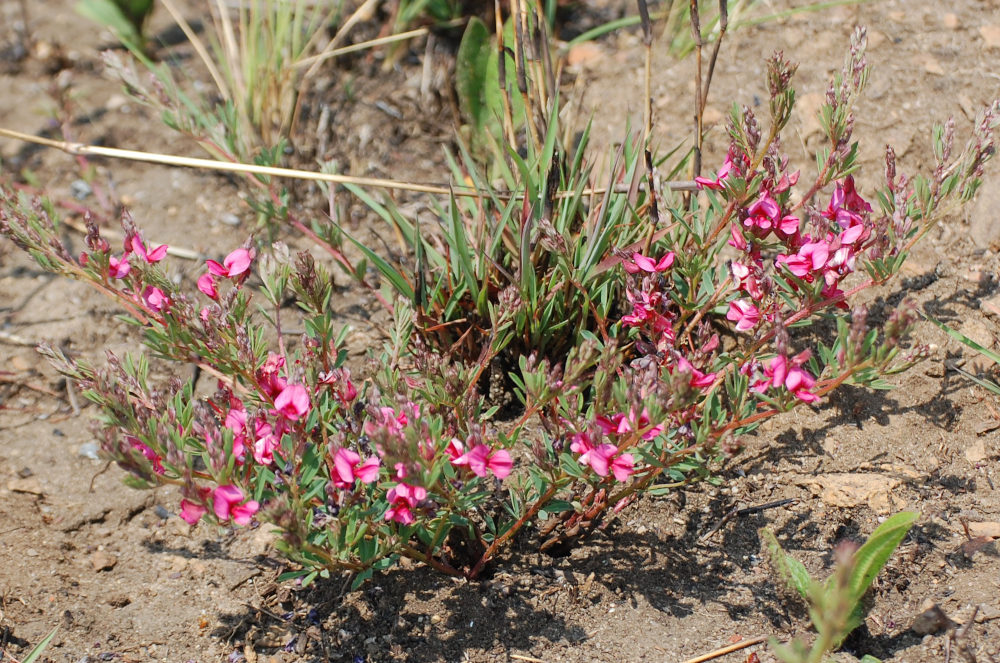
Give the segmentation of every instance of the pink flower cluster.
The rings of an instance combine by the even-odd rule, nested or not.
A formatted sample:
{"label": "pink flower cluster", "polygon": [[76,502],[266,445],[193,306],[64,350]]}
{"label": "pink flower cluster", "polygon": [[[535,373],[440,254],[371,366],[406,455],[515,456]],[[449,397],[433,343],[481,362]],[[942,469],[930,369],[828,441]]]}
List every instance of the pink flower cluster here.
{"label": "pink flower cluster", "polygon": [[231,485],[217,486],[214,490],[207,488],[198,488],[197,500],[182,499],[180,517],[192,525],[196,524],[207,511],[207,505],[210,498],[214,513],[220,521],[225,522],[230,520],[239,525],[248,525],[260,507],[257,501],[251,500],[244,501],[244,494],[238,487]]}
{"label": "pink flower cluster", "polygon": [[404,525],[409,525],[415,522],[413,511],[421,502],[427,498],[427,490],[420,486],[415,486],[401,482],[387,492],[387,498],[389,506],[384,516],[385,520],[392,520]]}
{"label": "pink flower cluster", "polygon": [[[131,260],[134,255],[147,264],[154,264],[164,259],[168,250],[168,245],[161,245],[154,248],[148,248],[139,234],[130,234],[124,241],[124,252],[121,257],[109,256],[108,275],[114,279],[123,279],[131,273],[132,265]],[[139,295],[133,294],[134,298],[142,303],[148,309],[159,313],[167,309],[170,303],[168,296],[160,288],[153,286],[146,286]],[[105,242],[104,247],[109,250]]]}
{"label": "pink flower cluster", "polygon": [[476,477],[486,477],[488,472],[493,473],[497,479],[503,480],[510,474],[513,464],[510,454],[504,449],[492,450],[486,445],[481,443],[473,444],[467,451],[465,444],[457,438],[452,438],[447,447],[446,452],[452,465],[458,467],[467,467]]}
{"label": "pink flower cluster", "polygon": [[161,245],[148,250],[140,235],[134,234],[126,237],[124,244],[124,254],[119,258],[109,256],[109,275],[115,279],[125,278],[131,271],[130,256],[135,255],[148,264],[153,264],[162,260],[167,255],[168,245]]}
{"label": "pink flower cluster", "polygon": [[[872,225],[868,217],[873,208],[857,193],[852,176],[837,184],[828,207],[821,215],[831,222],[828,229],[814,234],[801,233],[799,218],[783,213],[779,204],[772,196],[774,192],[786,190],[797,181],[797,174],[783,177],[771,191],[764,189],[757,201],[747,209],[740,223],[732,226],[730,244],[745,253],[745,259],[731,263],[732,276],[743,296],[730,302],[727,319],[736,323],[736,331],[751,331],[764,319],[774,319],[771,313],[762,313],[758,305],[766,297],[759,280],[765,269],[759,243],[773,234],[783,249],[774,259],[775,267],[806,283],[822,283],[820,295],[826,300],[843,295],[839,283],[855,269],[857,255],[863,251],[872,235]],[[838,306],[846,307],[846,303],[838,302]]]}
{"label": "pink flower cluster", "polygon": [[235,283],[239,284],[246,280],[250,273],[250,267],[256,255],[254,248],[240,248],[233,251],[225,257],[222,264],[214,260],[206,260],[208,271],[199,278],[197,282],[198,289],[211,299],[217,300],[219,295],[217,287],[219,281],[223,278],[231,279]]}
{"label": "pink flower cluster", "polygon": [[819,397],[810,391],[816,384],[816,379],[801,366],[811,357],[808,350],[790,358],[780,355],[773,358],[763,369],[763,375],[754,380],[751,386],[752,390],[758,393],[764,393],[770,388],[783,388],[805,403],[812,403],[818,401]]}
{"label": "pink flower cluster", "polygon": [[669,308],[670,300],[663,293],[658,279],[650,277],[670,271],[676,257],[671,251],[658,260],[648,257],[637,252],[632,254],[631,261],[623,263],[623,267],[627,273],[635,275],[644,275],[638,288],[630,286],[626,288],[626,297],[633,308],[632,313],[622,317],[622,323],[628,326],[638,328],[653,342],[658,351],[665,351],[673,346],[675,337],[672,321],[674,316]]}
{"label": "pink flower cluster", "polygon": [[616,480],[624,482],[634,473],[635,458],[629,453],[619,453],[619,449],[616,445],[608,443],[595,444],[592,438],[588,432],[579,432],[572,435],[570,448],[574,452],[580,454],[578,461],[581,465],[590,467],[598,476],[603,477],[613,474]]}
{"label": "pink flower cluster", "polygon": [[[852,176],[837,184],[829,205],[822,213],[824,227],[809,233],[804,232],[799,218],[784,211],[779,200],[788,198],[782,195],[799,179],[797,174],[782,176],[777,183],[765,181],[759,198],[745,210],[731,227],[730,245],[744,253],[742,258],[731,263],[731,275],[740,295],[730,302],[726,316],[739,332],[752,332],[762,321],[774,319],[779,300],[770,298],[764,285],[766,268],[761,247],[766,240],[776,241],[780,245],[772,264],[778,272],[795,277],[789,281],[793,289],[800,290],[799,282],[820,285],[819,296],[826,300],[842,297],[841,281],[855,270],[857,256],[870,246],[873,226],[870,220],[871,205],[858,194]],[[777,356],[764,370],[764,377],[753,384],[756,391],[783,387],[805,402],[813,402],[817,399],[809,390],[816,381],[802,366],[805,360],[801,355],[793,359]],[[838,300],[837,307],[846,308],[846,303]]]}
{"label": "pink flower cluster", "polygon": [[[405,443],[409,426],[420,425],[420,409],[415,403],[407,402],[397,410],[391,407],[376,408],[360,428],[371,438],[375,453],[363,458],[362,451],[344,447],[331,449],[327,463],[330,473],[331,490],[344,491],[335,500],[350,500],[361,484],[376,485],[386,466],[397,483],[385,493],[388,505],[383,518],[404,525],[412,524],[429,491],[413,478],[422,474],[416,468],[420,461],[393,463],[390,459],[394,440]],[[250,462],[264,466],[276,465],[282,437],[308,419],[313,406],[313,395],[307,386],[291,382],[284,372],[285,358],[272,353],[254,375],[258,392],[274,405],[249,414],[242,400],[230,393],[227,406],[216,408],[222,427],[232,434],[232,455],[238,468]],[[512,458],[506,449],[492,449],[471,435],[467,443],[453,437],[444,448],[428,440],[420,446],[420,454],[427,462],[447,462],[472,476],[485,477],[490,474],[501,480],[509,476],[513,466]],[[222,521],[230,519],[244,525],[258,509],[257,502],[241,503],[242,495],[235,486],[220,488],[189,487],[181,509],[183,518],[194,524],[210,507]],[[346,404],[358,396],[346,369],[336,369],[321,377],[316,389],[331,388],[338,402]],[[205,431],[206,446],[216,467],[230,462],[220,449],[216,434]],[[137,439],[133,446],[154,463],[159,461]]]}

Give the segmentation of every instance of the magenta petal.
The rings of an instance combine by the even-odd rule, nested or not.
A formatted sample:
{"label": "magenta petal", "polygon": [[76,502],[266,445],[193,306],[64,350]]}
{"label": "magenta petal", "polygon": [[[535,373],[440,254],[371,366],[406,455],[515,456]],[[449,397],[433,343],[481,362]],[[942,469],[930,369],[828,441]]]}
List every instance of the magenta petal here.
{"label": "magenta petal", "polygon": [[498,479],[503,480],[510,474],[513,464],[509,452],[504,449],[500,449],[492,453],[488,460],[488,467]]}
{"label": "magenta petal", "polygon": [[788,372],[787,360],[784,356],[778,355],[773,359],[769,365],[768,370],[772,377],[772,386],[779,387],[783,385]]}
{"label": "magenta petal", "polygon": [[354,468],[356,464],[360,461],[360,456],[352,450],[341,448],[334,454],[334,467],[337,480],[346,486],[353,483],[355,477]]}
{"label": "magenta petal", "polygon": [[816,402],[820,400],[819,396],[816,395],[804,389],[800,389],[794,392],[794,394],[798,399],[806,403],[812,403]]}
{"label": "magenta petal", "polygon": [[611,457],[617,452],[617,446],[610,444],[603,444],[591,451],[590,458],[590,466],[599,476],[604,477],[608,475],[609,471],[609,465]]}
{"label": "magenta petal", "polygon": [[237,276],[247,271],[252,261],[252,255],[247,249],[241,248],[230,253],[224,260],[224,264],[227,270],[227,276],[232,277]]}
{"label": "magenta petal", "polygon": [[617,432],[617,424],[605,415],[598,415],[595,419],[595,423],[601,428],[605,435],[609,435]]}
{"label": "magenta petal", "polygon": [[800,221],[799,218],[791,215],[787,215],[780,220],[778,224],[778,229],[783,233],[787,235],[792,235],[798,230]]}
{"label": "magenta petal", "polygon": [[308,392],[304,386],[297,384],[291,384],[284,387],[284,388],[275,400],[275,408],[287,419],[295,422],[309,411],[310,403]]}
{"label": "magenta petal", "polygon": [[251,500],[244,504],[233,507],[231,510],[232,519],[236,524],[245,526],[249,524],[253,516],[257,511],[259,507],[258,502]]}
{"label": "magenta petal", "polygon": [[701,176],[697,176],[694,180],[699,187],[700,188],[707,188],[715,190],[723,188],[719,181],[709,178]]}
{"label": "magenta petal", "polygon": [[129,274],[131,267],[130,263],[127,258],[127,255],[123,255],[120,259],[113,257],[113,256],[109,258],[109,273],[112,278],[121,279]]}
{"label": "magenta petal", "polygon": [[487,462],[490,449],[481,443],[468,452],[468,464],[473,473],[479,477],[484,477],[487,473]]}
{"label": "magenta petal", "polygon": [[238,487],[230,485],[228,486],[219,486],[214,490],[213,509],[215,514],[219,520],[224,521],[229,519],[231,511],[233,505],[238,504],[243,498],[243,493]]}
{"label": "magenta petal", "polygon": [[673,252],[669,252],[656,264],[655,269],[658,272],[666,271],[674,264],[675,255]]}
{"label": "magenta petal", "polygon": [[841,235],[841,242],[844,244],[852,244],[858,240],[866,228],[861,223],[847,228]]}
{"label": "magenta petal", "polygon": [[228,270],[226,267],[214,260],[206,260],[206,265],[210,273],[215,274],[213,275],[224,277],[228,276]]}
{"label": "magenta petal", "polygon": [[631,454],[625,453],[612,460],[611,469],[617,481],[624,482],[634,473],[634,459]]}
{"label": "magenta petal", "polygon": [[168,245],[162,245],[148,252],[144,257],[148,263],[155,263],[161,261],[166,256],[168,249]]}
{"label": "magenta petal", "polygon": [[218,291],[216,287],[215,282],[211,273],[205,273],[197,280],[197,286],[199,290],[212,299],[216,299],[218,296]]}
{"label": "magenta petal", "polygon": [[361,465],[356,468],[355,473],[358,479],[364,483],[371,483],[377,480],[379,473],[380,463],[378,459],[373,456],[365,460]]}
{"label": "magenta petal", "polygon": [[655,272],[656,266],[653,260],[637,252],[632,255],[633,262],[642,270],[648,272]]}
{"label": "magenta petal", "polygon": [[204,514],[206,510],[203,506],[182,498],[181,503],[180,517],[191,525],[195,525]]}

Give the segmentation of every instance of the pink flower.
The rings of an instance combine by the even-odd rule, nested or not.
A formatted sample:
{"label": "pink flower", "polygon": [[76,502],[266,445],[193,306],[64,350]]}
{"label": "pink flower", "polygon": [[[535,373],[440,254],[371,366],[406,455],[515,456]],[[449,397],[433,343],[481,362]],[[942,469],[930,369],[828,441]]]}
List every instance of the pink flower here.
{"label": "pink flower", "polygon": [[186,499],[182,499],[180,504],[181,508],[179,515],[180,517],[191,525],[195,525],[206,512],[207,510],[204,506],[188,500]]}
{"label": "pink flower", "polygon": [[[621,434],[645,428],[650,425],[648,410],[644,408],[637,421],[634,412],[630,410],[628,417],[621,413],[614,414],[610,418],[600,414],[595,418],[595,422],[606,435]],[[663,423],[650,428],[641,437],[645,440],[651,440],[658,436],[664,429]]]}
{"label": "pink flower", "polygon": [[389,507],[384,515],[385,520],[393,520],[404,525],[412,524],[415,520],[412,510],[423,500],[428,496],[425,488],[418,486],[412,486],[405,483],[400,483],[388,491],[387,496]]}
{"label": "pink flower", "polygon": [[772,193],[779,194],[786,191],[797,183],[800,173],[796,171],[790,175],[783,173],[778,182],[772,187]]}
{"label": "pink flower", "polygon": [[738,331],[747,331],[752,329],[760,322],[761,318],[760,312],[755,305],[744,299],[738,299],[731,302],[727,314],[727,319],[736,323],[735,329]]}
{"label": "pink flower", "polygon": [[162,458],[152,450],[149,446],[132,436],[127,436],[126,439],[130,444],[132,448],[140,452],[151,464],[156,474],[164,474],[165,470],[162,464]]}
{"label": "pink flower", "polygon": [[380,407],[376,421],[367,421],[364,426],[365,434],[372,435],[380,428],[384,428],[390,435],[400,435],[408,423],[407,408],[411,409],[415,417],[419,416],[419,407],[412,403],[407,403],[398,414],[392,407]]}
{"label": "pink flower", "polygon": [[764,369],[764,374],[768,379],[758,381],[754,384],[753,390],[763,393],[768,387],[777,388],[783,387],[800,400],[807,403],[817,402],[820,398],[808,390],[815,386],[816,379],[800,366],[809,359],[809,352],[805,351],[790,359],[782,355],[775,356]]}
{"label": "pink flower", "polygon": [[126,254],[119,258],[112,256],[109,257],[109,274],[112,278],[121,279],[129,274],[131,267]]}
{"label": "pink flower", "polygon": [[571,451],[581,454],[578,461],[581,465],[590,467],[598,476],[605,477],[611,472],[618,481],[625,481],[634,471],[634,457],[630,454],[622,454],[616,457],[619,448],[614,445],[606,443],[594,446],[587,432],[573,434],[571,441]]}
{"label": "pink flower", "polygon": [[210,298],[214,300],[218,298],[218,292],[215,280],[211,273],[205,273],[198,279],[197,284],[198,289]]}
{"label": "pink flower", "polygon": [[748,266],[738,261],[733,261],[730,265],[730,270],[734,281],[738,283],[742,282],[746,278],[750,275],[750,270]]}
{"label": "pink flower", "polygon": [[731,227],[731,237],[727,244],[741,251],[745,251],[749,245],[739,226],[734,223]]}
{"label": "pink flower", "polygon": [[207,260],[206,263],[210,273],[218,276],[232,278],[248,275],[248,270],[255,256],[255,249],[239,248],[227,255],[222,264],[212,260]]}
{"label": "pink flower", "polygon": [[699,189],[706,189],[721,190],[723,187],[723,182],[729,177],[734,165],[728,153],[723,163],[718,171],[716,178],[712,179],[701,176],[694,177]]}
{"label": "pink flower", "polygon": [[371,483],[377,480],[380,466],[379,461],[376,457],[370,457],[362,463],[360,455],[350,449],[340,448],[334,455],[334,471],[333,482],[339,488],[353,488],[355,481],[359,480],[363,483]]}
{"label": "pink flower", "polygon": [[796,254],[792,255],[780,254],[776,256],[775,265],[783,265],[795,276],[799,278],[804,278],[810,274],[810,266],[809,262],[806,258]]}
{"label": "pink flower", "polygon": [[456,437],[453,437],[449,442],[445,450],[452,464],[465,464],[463,463],[456,463],[457,460],[464,457],[464,443]]}
{"label": "pink flower", "polygon": [[169,299],[161,289],[153,286],[147,286],[142,294],[143,302],[151,309],[157,312],[162,312],[169,306]]}
{"label": "pink flower", "polygon": [[849,175],[842,183],[838,183],[832,196],[829,206],[823,213],[824,217],[836,221],[843,226],[862,222],[862,214],[871,212],[873,207],[857,193],[853,176]]}
{"label": "pink flower", "polygon": [[330,387],[338,401],[343,405],[347,405],[357,397],[358,393],[356,388],[350,380],[350,373],[348,369],[340,368],[342,369],[334,369],[328,372],[321,372],[319,376],[319,384]]}
{"label": "pink flower", "polygon": [[238,487],[231,485],[217,487],[213,494],[213,509],[216,516],[222,522],[228,521],[231,517],[236,524],[247,525],[259,508],[259,504],[253,500],[243,503],[244,495]]}
{"label": "pink flower", "polygon": [[247,414],[241,403],[241,407],[231,407],[227,413],[224,422],[224,426],[229,429],[235,434],[242,433],[246,425]]}
{"label": "pink flower", "polygon": [[285,357],[274,353],[269,353],[268,357],[264,364],[256,371],[255,376],[262,391],[269,397],[274,398],[284,390],[287,384],[287,380],[279,374],[280,369],[285,366]]}
{"label": "pink flower", "polygon": [[618,481],[623,482],[627,480],[634,472],[634,457],[628,453],[622,453],[611,460],[610,468],[612,473]]}
{"label": "pink flower", "polygon": [[775,233],[784,238],[792,237],[797,232],[798,232],[800,221],[798,217],[791,215],[785,215],[775,224]]}
{"label": "pink flower", "polygon": [[310,399],[309,394],[304,386],[297,384],[292,384],[286,386],[278,395],[275,399],[274,404],[275,408],[282,417],[291,421],[296,421],[309,412],[310,406]]}
{"label": "pink flower", "polygon": [[[255,423],[255,440],[253,448],[253,456],[256,463],[263,465],[270,465],[273,461],[273,452],[279,445],[279,436],[276,434],[271,425],[259,418]],[[236,444],[234,440],[234,454]]]}
{"label": "pink flower", "polygon": [[716,373],[704,373],[696,368],[683,356],[677,355],[676,369],[683,373],[686,372],[691,375],[689,385],[694,388],[698,388],[702,389],[710,387],[714,382],[716,377]]}
{"label": "pink flower", "polygon": [[866,232],[866,227],[862,224],[856,224],[845,229],[840,237],[840,241],[844,244],[849,245],[854,244],[860,240],[866,239],[870,232]]}
{"label": "pink flower", "polygon": [[770,220],[776,219],[780,211],[779,207],[776,201],[771,197],[767,191],[762,191],[761,196],[747,210],[748,216],[753,217],[762,216],[766,217]]}
{"label": "pink flower", "polygon": [[829,257],[830,251],[830,246],[828,241],[819,241],[817,242],[808,242],[799,248],[798,255],[809,260],[814,271],[818,271],[824,267]]}
{"label": "pink flower", "polygon": [[747,210],[747,216],[743,221],[743,225],[751,229],[759,236],[764,236],[779,223],[780,208],[775,200],[774,200],[766,190],[761,193],[759,198]]}
{"label": "pink flower", "polygon": [[602,477],[608,476],[611,459],[617,453],[618,449],[614,444],[604,443],[593,447],[580,456],[579,462],[583,465],[589,465],[595,473]]}
{"label": "pink flower", "polygon": [[488,471],[492,472],[498,479],[502,480],[510,474],[512,467],[512,460],[509,453],[503,449],[492,451],[484,444],[478,444],[467,452],[451,461],[455,466],[467,465],[476,476],[485,477]]}
{"label": "pink flower", "polygon": [[650,258],[635,252],[632,256],[632,262],[623,264],[624,270],[632,275],[641,271],[652,273],[665,272],[672,266],[675,256],[674,252],[669,252],[657,262]]}
{"label": "pink flower", "polygon": [[167,255],[168,245],[162,245],[148,251],[143,241],[139,235],[133,235],[126,240],[125,248],[126,254],[133,252],[141,257],[146,263],[151,264],[161,261]]}

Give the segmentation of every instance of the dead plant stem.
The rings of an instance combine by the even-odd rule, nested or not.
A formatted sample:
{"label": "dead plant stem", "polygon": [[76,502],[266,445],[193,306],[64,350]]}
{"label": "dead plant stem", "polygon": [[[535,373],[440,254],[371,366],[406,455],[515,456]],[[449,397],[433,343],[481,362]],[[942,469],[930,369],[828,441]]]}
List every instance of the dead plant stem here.
{"label": "dead plant stem", "polygon": [[[249,174],[312,181],[322,181],[337,184],[351,184],[361,187],[406,191],[436,195],[463,197],[480,197],[490,195],[490,192],[471,187],[460,187],[423,184],[387,179],[353,176],[199,158],[90,145],[74,142],[54,140],[6,129],[0,127],[0,136],[56,149],[72,155],[79,154],[151,163],[177,167],[187,167],[213,171]],[[600,195],[608,193],[628,193],[628,187],[592,187],[581,191],[559,191],[554,194],[554,199],[564,199],[584,195]],[[669,189],[677,191],[697,191],[697,185],[694,181],[683,180],[664,183]],[[504,199],[523,196],[523,193],[503,192],[493,192],[497,198]]]}

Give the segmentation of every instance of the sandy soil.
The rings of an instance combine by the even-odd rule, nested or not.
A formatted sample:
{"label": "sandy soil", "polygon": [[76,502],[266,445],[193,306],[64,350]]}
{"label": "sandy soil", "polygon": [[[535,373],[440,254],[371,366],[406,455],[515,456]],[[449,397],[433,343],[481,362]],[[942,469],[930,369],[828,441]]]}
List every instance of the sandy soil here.
{"label": "sandy soil", "polygon": [[[95,459],[88,421],[94,414],[32,349],[40,339],[99,362],[105,350],[136,350],[140,341],[113,317],[118,311],[82,285],[50,278],[4,240],[0,246],[0,656],[18,658],[56,625],[60,629],[46,656],[53,661],[540,661],[682,660],[758,634],[785,638],[809,631],[805,610],[778,584],[763,555],[758,529],[769,526],[814,574],[829,571],[833,545],[844,538],[862,540],[891,510],[916,509],[923,517],[875,584],[867,623],[848,640],[845,651],[901,661],[938,661],[970,651],[974,661],[1000,657],[1000,561],[996,541],[972,552],[962,525],[1000,528],[999,402],[951,369],[957,365],[978,373],[993,369],[925,323],[916,339],[937,346],[932,358],[896,380],[897,390],[875,394],[845,387],[826,403],[770,421],[721,473],[721,486],[701,485],[629,508],[613,526],[564,559],[538,555],[527,542],[499,563],[495,575],[479,583],[454,582],[421,569],[397,569],[350,593],[342,578],[303,589],[274,582],[283,565],[272,553],[266,529],[230,531],[202,525],[193,531],[175,515],[177,497],[172,491],[136,492],[121,485],[122,472]],[[898,0],[829,9],[738,30],[725,41],[710,100],[709,120],[719,124],[732,101],[756,107],[764,96],[763,57],[780,48],[801,64],[796,80],[802,108],[784,148],[808,170],[817,138],[814,114],[855,23],[869,26],[875,75],[858,113],[857,135],[862,141],[862,190],[878,179],[885,142],[894,144],[904,171],[927,169],[931,124],[954,115],[965,136],[977,108],[1000,95],[1000,11],[992,0],[957,0],[946,11],[930,0]],[[47,0],[45,8],[29,3],[31,56],[18,57],[20,3],[0,4],[0,125],[26,132],[68,135],[84,142],[196,155],[196,148],[171,132],[102,77],[98,49],[111,41],[73,14],[69,0]],[[333,116],[324,154],[353,174],[444,181],[442,147],[453,122],[446,88],[423,95],[416,84],[428,69],[436,86],[448,81],[449,45],[442,39],[432,49],[419,41],[393,71],[381,73],[377,55],[340,63],[320,82]],[[979,198],[921,245],[906,268],[906,279],[872,295],[873,317],[907,297],[986,346],[996,346],[1000,225],[996,215],[1000,168],[995,163]],[[235,246],[253,229],[234,183],[216,175],[93,159],[97,185],[83,203],[100,211],[102,196],[127,202],[149,238],[212,256]],[[642,45],[635,31],[610,36],[579,53],[566,79],[580,118],[593,117],[597,144],[611,145],[641,118]],[[691,62],[675,62],[661,49],[653,69],[657,140],[664,150],[690,135]],[[2,177],[34,180],[58,199],[69,199],[80,165],[64,154],[2,141]],[[374,335],[369,301],[342,276],[338,310],[355,327],[351,355],[359,367]],[[910,628],[931,603],[960,625],[976,618],[959,636],[947,627],[927,635]],[[792,504],[728,520],[712,537],[703,537],[733,508],[789,498]],[[721,125],[709,135],[706,167],[721,160],[725,145]],[[775,660],[762,644],[721,661]],[[193,281],[200,264],[175,258],[176,277]],[[830,488],[849,473],[863,485],[839,495]],[[603,2],[595,14],[606,20],[625,10]],[[377,236],[379,222],[359,214],[357,224]],[[170,27],[165,11],[157,13],[154,28]],[[774,1],[763,12],[787,6]]]}

